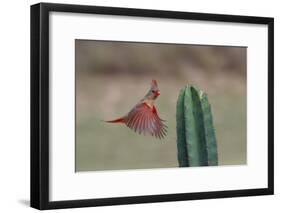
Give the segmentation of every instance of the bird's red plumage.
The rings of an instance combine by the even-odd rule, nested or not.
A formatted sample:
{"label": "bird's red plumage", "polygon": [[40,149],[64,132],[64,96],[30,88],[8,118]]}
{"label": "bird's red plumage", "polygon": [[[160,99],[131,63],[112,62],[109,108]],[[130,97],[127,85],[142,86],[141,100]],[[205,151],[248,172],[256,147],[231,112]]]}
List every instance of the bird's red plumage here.
{"label": "bird's red plumage", "polygon": [[125,123],[125,119],[126,118],[122,117],[114,120],[105,121],[105,122],[112,123]]}
{"label": "bird's red plumage", "polygon": [[125,120],[125,124],[130,128],[136,132],[140,134],[149,134],[158,138],[164,138],[167,132],[167,127],[164,123],[164,120],[163,120],[159,117],[155,106],[151,107],[148,104],[144,103],[139,103],[129,112],[127,116],[124,117]]}

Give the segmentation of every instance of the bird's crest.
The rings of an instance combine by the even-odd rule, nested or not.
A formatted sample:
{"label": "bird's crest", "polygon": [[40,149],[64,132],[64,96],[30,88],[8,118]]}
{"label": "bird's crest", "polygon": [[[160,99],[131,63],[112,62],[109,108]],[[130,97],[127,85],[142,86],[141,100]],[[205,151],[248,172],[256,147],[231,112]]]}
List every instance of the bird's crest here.
{"label": "bird's crest", "polygon": [[156,80],[152,80],[151,85],[151,89],[158,89],[157,81]]}

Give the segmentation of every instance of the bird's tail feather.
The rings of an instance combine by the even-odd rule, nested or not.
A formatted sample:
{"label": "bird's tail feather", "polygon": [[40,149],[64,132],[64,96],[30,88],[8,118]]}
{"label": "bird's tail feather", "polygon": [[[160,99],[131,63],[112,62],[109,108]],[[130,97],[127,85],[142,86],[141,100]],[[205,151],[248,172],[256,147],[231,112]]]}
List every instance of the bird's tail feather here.
{"label": "bird's tail feather", "polygon": [[125,118],[123,117],[119,118],[118,118],[114,120],[105,121],[103,122],[114,123],[125,123]]}

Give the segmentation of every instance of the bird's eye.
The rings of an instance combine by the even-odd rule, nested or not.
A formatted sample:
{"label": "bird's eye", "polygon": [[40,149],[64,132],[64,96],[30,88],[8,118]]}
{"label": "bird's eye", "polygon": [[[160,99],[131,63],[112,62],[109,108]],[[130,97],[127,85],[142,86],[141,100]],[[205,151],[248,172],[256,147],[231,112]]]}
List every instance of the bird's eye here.
{"label": "bird's eye", "polygon": [[152,90],[152,93],[156,93],[156,90]]}

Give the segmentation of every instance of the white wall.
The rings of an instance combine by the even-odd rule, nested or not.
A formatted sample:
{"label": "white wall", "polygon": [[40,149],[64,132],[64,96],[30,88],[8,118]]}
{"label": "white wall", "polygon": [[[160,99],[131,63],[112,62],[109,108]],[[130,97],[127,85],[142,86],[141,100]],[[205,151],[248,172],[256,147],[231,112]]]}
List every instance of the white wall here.
{"label": "white wall", "polygon": [[[0,59],[0,98],[1,102],[0,109],[0,140],[2,145],[0,151],[0,166],[1,170],[0,183],[0,212],[29,212],[36,211],[28,207],[29,193],[29,5],[39,2],[34,0],[25,1],[21,0],[8,1],[4,0],[1,3],[1,16],[0,51],[1,55]],[[280,37],[281,39],[281,18],[280,7],[277,0],[257,1],[234,0],[228,1],[222,0],[202,1],[204,0],[189,1],[185,0],[181,1],[171,0],[138,0],[133,1],[127,0],[112,0],[102,1],[94,0],[66,1],[58,0],[55,2],[96,5],[171,10],[177,10],[197,12],[220,13],[241,15],[264,16],[275,17],[275,110],[275,124],[276,128],[275,147],[275,161],[277,165],[275,168],[275,189],[276,195],[272,196],[264,196],[244,198],[217,199],[211,200],[177,202],[120,206],[61,210],[65,212],[73,212],[77,211],[86,212],[144,212],[149,211],[170,212],[174,211],[183,212],[225,212],[229,213],[234,212],[265,212],[270,210],[276,212],[281,208],[281,184],[280,186],[281,170],[279,164],[281,160],[280,154],[281,146],[279,142],[281,139],[281,131],[277,132],[281,125],[281,111],[277,112],[281,107],[281,84],[277,85],[278,80],[281,81],[281,76],[279,71],[281,68],[280,60],[281,54]]]}

